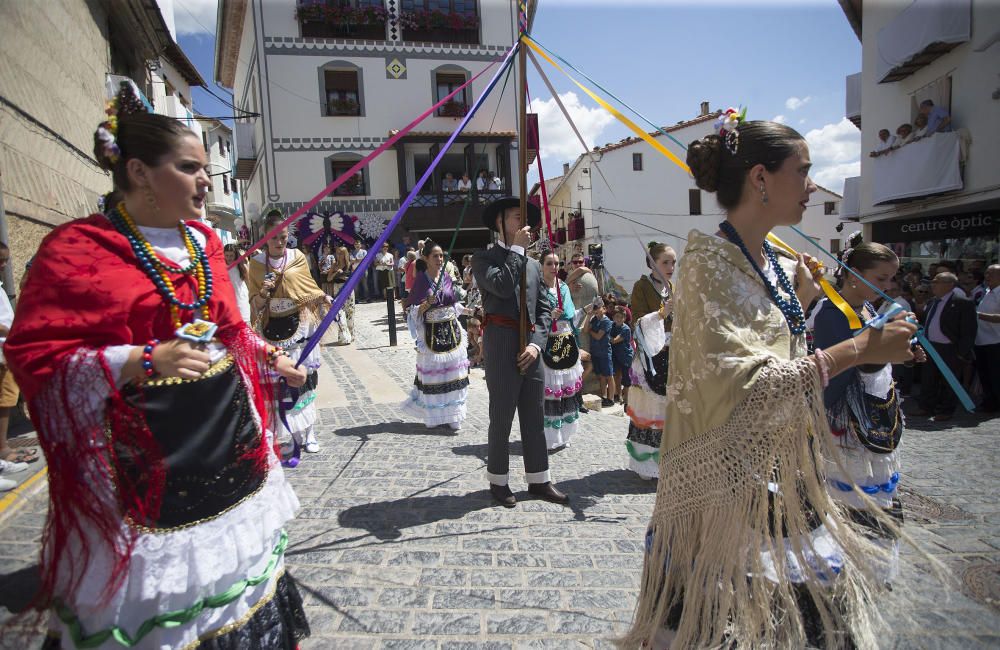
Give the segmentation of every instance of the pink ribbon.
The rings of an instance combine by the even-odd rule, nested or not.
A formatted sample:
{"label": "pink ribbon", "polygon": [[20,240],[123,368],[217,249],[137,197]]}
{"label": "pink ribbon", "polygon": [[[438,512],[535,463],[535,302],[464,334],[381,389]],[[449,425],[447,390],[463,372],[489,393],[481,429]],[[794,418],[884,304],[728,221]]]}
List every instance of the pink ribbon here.
{"label": "pink ribbon", "polygon": [[443,98],[406,126],[393,135],[370,154],[359,161],[343,174],[331,183],[284,221],[274,227],[227,268],[233,268],[251,255],[265,243],[279,232],[299,218],[337,188],[352,177],[375,158],[391,147],[420,123],[472,83],[497,63],[507,57],[511,50],[507,50],[503,56],[493,61],[481,71]]}

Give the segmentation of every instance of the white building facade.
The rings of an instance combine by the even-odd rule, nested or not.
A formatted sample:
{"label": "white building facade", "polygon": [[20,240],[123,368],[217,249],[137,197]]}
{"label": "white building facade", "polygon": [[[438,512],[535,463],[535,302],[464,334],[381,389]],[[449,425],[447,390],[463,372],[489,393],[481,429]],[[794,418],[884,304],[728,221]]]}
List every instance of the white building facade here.
{"label": "white building facade", "polygon": [[[715,232],[724,215],[712,195],[696,188],[691,176],[639,138],[629,138],[581,156],[571,165],[564,165],[564,176],[547,182],[557,247],[564,261],[577,251],[589,254],[591,244],[601,244],[605,268],[614,282],[627,292],[647,270],[644,245],[651,241],[663,242],[674,248],[681,259],[689,231]],[[839,195],[822,188],[813,195],[800,228],[813,241],[807,242],[787,228],[778,228],[775,233],[798,250],[819,256],[818,248],[840,251]],[[711,133],[719,112],[709,112],[707,104],[703,104],[699,116],[663,129],[685,145]],[[683,160],[684,150],[658,131],[653,135]]]}
{"label": "white building facade", "polygon": [[205,219],[211,224],[225,244],[236,241],[240,226],[244,226],[242,202],[233,173],[235,166],[235,148],[232,131],[227,125],[217,119],[198,116],[203,144],[209,161],[209,172],[212,182],[212,186],[206,198]]}
{"label": "white building facade", "polygon": [[[215,75],[222,84],[233,89],[239,112],[235,126],[237,156],[235,175],[243,184],[244,207],[257,235],[262,217],[275,208],[289,215],[444,96],[503,55],[517,38],[511,3],[504,0],[353,0],[349,3],[284,0],[220,0]],[[450,172],[457,182],[466,171],[471,177],[475,199],[466,213],[455,251],[483,246],[490,234],[478,225],[480,206],[498,194],[517,193],[516,117],[513,73],[502,96],[498,85],[449,151],[403,220],[403,231],[433,238],[447,245],[464,206],[463,196],[446,191],[445,174]],[[493,68],[320,203],[313,212],[351,215],[358,234],[369,240],[377,236],[492,77]],[[476,191],[475,178],[480,169],[500,179],[500,189]]]}
{"label": "white building facade", "polygon": [[[919,262],[926,272],[930,263],[940,260],[953,260],[961,270],[997,261],[1000,240],[1000,87],[1000,4],[992,0],[916,0],[912,2],[880,2],[857,0],[840,0],[844,13],[862,43],[860,85],[855,74],[848,78],[848,88],[860,86],[846,110],[862,131],[861,175],[845,184],[845,216],[859,218],[869,239],[891,246],[904,263]],[[945,130],[874,158],[868,154],[877,148],[879,130],[888,129],[893,135],[902,124],[914,124],[924,99],[947,112],[951,120]]]}

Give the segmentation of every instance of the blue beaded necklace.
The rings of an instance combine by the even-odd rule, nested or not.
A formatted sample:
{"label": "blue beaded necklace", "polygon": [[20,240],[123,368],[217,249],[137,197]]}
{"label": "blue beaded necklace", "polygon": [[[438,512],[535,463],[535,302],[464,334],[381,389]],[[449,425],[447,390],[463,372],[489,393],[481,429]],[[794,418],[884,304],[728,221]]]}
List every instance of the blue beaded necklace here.
{"label": "blue beaded necklace", "polygon": [[763,249],[767,259],[774,270],[781,288],[789,295],[790,299],[784,298],[759,266],[747,248],[742,239],[730,222],[724,221],[718,225],[720,229],[733,244],[737,245],[763,282],[769,293],[772,300],[779,308],[784,315],[792,335],[804,334],[806,328],[804,312],[790,281],[777,259],[773,249],[767,241],[763,241]]}
{"label": "blue beaded necklace", "polygon": [[[161,295],[173,308],[192,311],[202,309],[208,302],[213,292],[212,272],[203,248],[195,238],[186,224],[179,224],[188,249],[193,252],[191,265],[184,269],[169,267],[150,255],[146,240],[138,230],[131,228],[116,207],[106,215],[116,229],[127,239],[142,269],[152,281]],[[194,302],[186,303],[178,299],[168,278],[164,277],[168,271],[187,275],[196,274],[202,276],[202,289]]]}

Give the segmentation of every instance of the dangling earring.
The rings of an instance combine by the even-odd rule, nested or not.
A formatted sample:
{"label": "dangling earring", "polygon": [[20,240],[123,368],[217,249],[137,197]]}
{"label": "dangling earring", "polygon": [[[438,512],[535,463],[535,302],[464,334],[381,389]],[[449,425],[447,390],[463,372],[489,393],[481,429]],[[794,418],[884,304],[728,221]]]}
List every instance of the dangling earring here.
{"label": "dangling earring", "polygon": [[762,204],[766,205],[768,202],[768,196],[767,194],[763,183],[761,183],[760,188],[760,189]]}
{"label": "dangling earring", "polygon": [[159,212],[159,207],[154,194],[149,186],[144,186],[144,197],[150,208],[151,212],[158,214]]}

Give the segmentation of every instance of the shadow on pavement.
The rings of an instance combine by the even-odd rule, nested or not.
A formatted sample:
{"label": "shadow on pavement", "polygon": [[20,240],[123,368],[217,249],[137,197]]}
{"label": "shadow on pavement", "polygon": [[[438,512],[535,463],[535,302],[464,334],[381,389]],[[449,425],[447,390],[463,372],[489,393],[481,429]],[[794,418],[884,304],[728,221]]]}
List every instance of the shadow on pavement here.
{"label": "shadow on pavement", "polygon": [[369,441],[373,435],[386,434],[398,434],[432,436],[454,437],[456,433],[449,427],[441,427],[427,428],[421,423],[393,421],[388,422],[337,429],[334,434],[340,437],[355,437],[363,441]]}
{"label": "shadow on pavement", "polygon": [[15,615],[24,611],[31,602],[37,592],[40,585],[38,564],[35,564],[11,573],[0,575],[0,609],[6,609]]}
{"label": "shadow on pavement", "polygon": [[[452,448],[452,452],[456,455],[463,456],[473,456],[479,458],[483,463],[487,463],[488,449],[488,444],[475,444],[471,445],[466,445]],[[520,441],[511,440],[509,447],[510,456],[522,456],[523,452],[522,445]],[[511,471],[516,471],[512,466]]]}
{"label": "shadow on pavement", "polygon": [[422,497],[412,497],[355,506],[341,511],[338,516],[338,522],[341,527],[366,530],[381,541],[401,538],[403,529],[437,522],[443,520],[457,520],[472,512],[489,508],[495,505],[488,491],[485,489],[463,495],[442,495]]}
{"label": "shadow on pavement", "polygon": [[558,488],[572,498],[568,507],[574,512],[574,519],[595,521],[602,518],[587,515],[586,510],[589,506],[594,505],[603,497],[610,495],[636,495],[655,494],[658,483],[639,478],[634,472],[624,469],[601,471],[588,476],[558,483]]}

